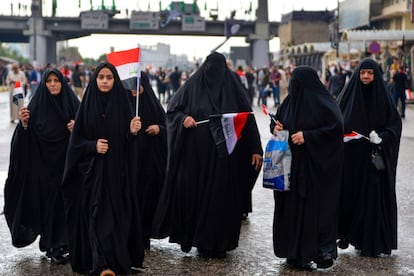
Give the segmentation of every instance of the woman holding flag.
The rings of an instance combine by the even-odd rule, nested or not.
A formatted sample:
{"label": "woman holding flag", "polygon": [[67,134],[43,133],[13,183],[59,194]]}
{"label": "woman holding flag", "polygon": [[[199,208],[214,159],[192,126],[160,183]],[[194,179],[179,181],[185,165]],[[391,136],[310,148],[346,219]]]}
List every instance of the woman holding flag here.
{"label": "woman holding flag", "polygon": [[78,99],[66,82],[59,70],[52,69],[45,72],[36,92],[27,107],[21,107],[19,111],[20,122],[17,126],[12,138],[9,171],[5,186],[5,201],[4,212],[12,237],[12,244],[17,247],[23,247],[33,243],[40,235],[39,247],[53,263],[63,263],[67,262],[68,245],[67,234],[64,216],[64,208],[61,189],[61,184],[66,156],[66,152],[76,113],[80,104]]}
{"label": "woman holding flag", "polygon": [[[166,182],[158,206],[154,223],[153,238],[162,238],[169,237],[170,242],[180,244],[182,251],[189,252],[193,246],[197,247],[201,256],[221,258],[226,257],[226,252],[235,249],[238,244],[242,215],[248,196],[255,182],[262,163],[262,149],[258,129],[244,89],[227,67],[225,56],[216,52],[209,55],[203,65],[179,89],[169,103],[167,111],[167,129],[169,150]],[[225,138],[220,124],[226,116],[232,123],[237,117],[244,118],[244,128],[237,128],[241,132]],[[234,117],[224,115],[231,112]]]}
{"label": "woman holding flag", "polygon": [[135,110],[137,98],[139,103],[138,112],[142,122],[142,131],[139,131],[136,137],[131,144],[130,166],[131,180],[136,191],[139,201],[139,208],[141,212],[143,231],[143,240],[145,248],[149,249],[153,218],[165,179],[165,174],[167,158],[167,147],[166,116],[165,111],[160,102],[157,98],[152,88],[147,74],[141,71],[139,94],[132,90],[131,97],[131,104]]}
{"label": "woman holding flag", "polygon": [[[364,59],[358,66],[347,84],[338,97],[338,101],[344,117],[345,143],[344,170],[341,191],[340,217],[338,234],[339,238],[338,246],[343,249],[350,244],[354,246],[362,256],[376,257],[382,254],[390,255],[392,250],[397,248],[397,207],[395,190],[396,172],[402,125],[400,117],[390,95],[387,91],[378,65],[373,59]],[[385,165],[383,169],[374,167],[372,163],[372,156],[375,151],[380,152]]]}
{"label": "woman holding flag", "polygon": [[109,63],[101,63],[97,68],[86,90],[76,118],[76,122],[69,145],[63,182],[63,191],[69,238],[69,247],[72,269],[77,272],[106,275],[125,274],[130,273],[132,267],[141,267],[144,256],[144,250],[142,242],[142,231],[137,198],[133,185],[128,178],[128,158],[130,141],[134,139],[142,126],[139,117],[134,117],[128,96],[115,67]]}

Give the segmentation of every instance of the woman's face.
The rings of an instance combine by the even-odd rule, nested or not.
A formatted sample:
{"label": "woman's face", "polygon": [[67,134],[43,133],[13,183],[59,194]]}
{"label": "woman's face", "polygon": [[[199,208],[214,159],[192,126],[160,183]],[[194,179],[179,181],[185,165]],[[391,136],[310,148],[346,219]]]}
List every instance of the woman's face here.
{"label": "woman's face", "polygon": [[46,82],[46,86],[49,91],[50,91],[51,95],[57,95],[61,93],[62,84],[61,83],[57,75],[53,73],[50,73],[47,78]]}
{"label": "woman's face", "polygon": [[374,81],[374,70],[372,69],[361,69],[360,72],[360,81],[364,84],[368,84]]}
{"label": "woman's face", "polygon": [[97,78],[97,85],[99,90],[104,93],[109,92],[112,90],[114,83],[114,76],[112,72],[109,68],[105,67],[99,71]]}

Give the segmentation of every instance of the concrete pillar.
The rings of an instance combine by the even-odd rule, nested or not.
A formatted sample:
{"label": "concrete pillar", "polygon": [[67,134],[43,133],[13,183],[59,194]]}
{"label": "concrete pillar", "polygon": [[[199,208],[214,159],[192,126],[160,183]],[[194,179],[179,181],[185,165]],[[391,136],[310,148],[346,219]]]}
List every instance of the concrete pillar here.
{"label": "concrete pillar", "polygon": [[42,65],[46,65],[48,63],[56,63],[56,39],[54,39],[48,31],[44,29],[44,23],[42,15],[42,0],[32,0],[31,9],[32,14],[29,23],[29,30],[25,31],[24,34],[30,36],[29,40],[30,46],[30,62]]}
{"label": "concrete pillar", "polygon": [[258,0],[258,8],[256,12],[257,19],[255,26],[255,33],[250,35],[247,39],[251,44],[252,62],[252,67],[260,68],[269,65],[269,58],[270,54],[269,49],[269,32],[268,9],[268,0]]}

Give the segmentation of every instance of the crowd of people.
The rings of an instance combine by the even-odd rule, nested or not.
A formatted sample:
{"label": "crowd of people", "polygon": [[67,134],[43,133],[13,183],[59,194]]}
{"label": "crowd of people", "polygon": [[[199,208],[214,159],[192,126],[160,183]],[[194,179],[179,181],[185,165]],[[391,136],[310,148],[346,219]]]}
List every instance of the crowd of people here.
{"label": "crowd of people", "polygon": [[[276,136],[280,130],[288,130],[292,156],[289,192],[274,191],[273,247],[276,257],[285,258],[288,265],[301,270],[326,269],[333,265],[338,254],[337,248],[346,248],[351,244],[364,256],[377,257],[397,249],[397,206],[395,188],[398,154],[402,125],[401,117],[378,64],[373,59],[363,59],[346,77],[339,90],[333,83],[323,83],[316,70],[308,66],[300,66],[287,70],[274,66],[257,69],[238,67],[235,71],[224,55],[214,52],[207,56],[203,64],[184,81],[178,67],[168,73],[158,68],[155,77],[142,71],[138,90],[125,90],[116,69],[111,63],[102,62],[89,75],[76,65],[73,72],[68,68],[42,70],[34,67],[31,96],[28,106],[12,106],[11,121],[18,121],[12,138],[9,169],[5,187],[4,214],[11,233],[13,247],[23,247],[31,244],[40,236],[39,247],[54,264],[71,263],[72,270],[79,273],[106,276],[129,273],[142,268],[146,249],[150,248],[152,239],[168,238],[170,243],[178,244],[184,253],[195,247],[203,258],[226,258],[227,252],[238,248],[241,223],[251,211],[252,191],[262,167],[263,157],[262,143],[252,108],[255,96],[266,105],[269,90],[277,112],[271,115],[270,132]],[[241,114],[245,120],[231,149],[226,142],[221,124],[226,114]],[[399,89],[400,78],[396,72],[393,76],[395,90]],[[372,161],[374,155],[382,159],[382,168]],[[153,77],[156,81],[157,95],[150,82]],[[18,76],[19,67],[12,70]]]}

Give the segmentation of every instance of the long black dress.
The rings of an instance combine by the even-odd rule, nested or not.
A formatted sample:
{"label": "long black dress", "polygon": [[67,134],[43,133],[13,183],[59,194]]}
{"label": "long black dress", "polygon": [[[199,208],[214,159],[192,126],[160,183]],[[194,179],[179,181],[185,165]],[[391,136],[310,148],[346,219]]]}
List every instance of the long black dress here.
{"label": "long black dress", "polygon": [[250,114],[242,133],[242,138],[238,142],[232,154],[223,156],[218,152],[210,130],[209,124],[200,124],[196,127],[187,129],[183,125],[184,119],[190,115],[197,121],[208,119],[212,115],[234,112],[247,112],[251,111],[244,89],[236,79],[227,67],[224,56],[215,52],[207,57],[205,62],[185,83],[176,93],[169,103],[167,111],[167,130],[169,151],[167,169],[167,180],[161,196],[154,221],[154,238],[170,237],[170,242],[180,244],[183,251],[189,251],[193,245],[202,252],[212,256],[222,256],[225,252],[236,248],[238,243],[244,199],[247,190],[252,188],[258,173],[251,166],[252,154],[256,153],[262,155],[262,151],[259,134],[254,116]]}
{"label": "long black dress", "polygon": [[[60,72],[56,68],[45,72],[38,88],[28,106],[30,113],[29,123],[26,130],[19,122],[14,132],[11,143],[10,163],[7,179],[5,185],[5,201],[4,212],[12,237],[12,244],[17,247],[24,247],[34,242],[40,234],[39,246],[41,251],[47,251],[47,256],[56,257],[67,251],[67,235],[64,218],[64,208],[60,185],[62,178],[70,132],[67,127],[68,122],[74,119],[79,105],[79,100],[70,88]],[[50,74],[55,74],[58,78],[62,85],[59,95],[52,95],[46,86],[46,81]]]}
{"label": "long black dress", "polygon": [[[318,266],[325,261],[330,262],[337,257],[336,242],[336,235],[339,201],[339,191],[342,169],[343,147],[343,125],[340,111],[335,101],[320,81],[316,73],[311,67],[299,66],[292,73],[289,85],[289,93],[278,110],[276,116],[290,135],[303,130],[304,144],[296,145],[289,139],[292,157],[290,182],[291,190],[286,192],[274,192],[275,203],[273,233],[274,252],[277,257],[287,258],[289,265],[302,266],[316,260]],[[274,125],[270,125],[272,131]]]}
{"label": "long black dress", "polygon": [[[142,243],[142,231],[137,199],[131,183],[128,179],[128,158],[130,140],[135,137],[130,134],[130,122],[133,117],[130,101],[114,66],[108,63],[102,63],[97,68],[86,90],[76,119],[76,123],[69,144],[63,182],[63,191],[69,236],[69,246],[73,271],[83,273],[98,273],[105,268],[109,268],[116,272],[125,274],[130,272],[131,267],[141,267],[144,255],[144,249]],[[102,68],[109,68],[113,74],[115,82],[111,91],[104,93],[99,90],[97,84],[97,77]],[[109,150],[104,154],[97,153],[96,144],[98,139],[108,139]]]}
{"label": "long black dress", "polygon": [[[143,93],[139,94],[139,109],[138,113],[141,119],[142,127],[137,136],[131,144],[131,161],[130,159],[131,171],[130,169],[132,183],[136,185],[136,192],[138,197],[142,220],[144,245],[148,248],[151,235],[153,218],[165,179],[167,158],[166,112],[156,97],[149,80],[148,76],[142,71],[140,82],[144,89]],[[156,135],[149,135],[145,130],[152,125],[158,125],[160,132]],[[133,108],[135,109],[136,101],[136,97],[132,97]]]}
{"label": "long black dress", "polygon": [[[374,145],[365,139],[353,140],[345,144],[344,169],[341,191],[341,203],[338,235],[341,240],[340,247],[347,247],[347,243],[351,243],[357,249],[361,250],[361,255],[370,256],[377,256],[382,253],[390,254],[392,249],[397,249],[397,209],[395,189],[395,179],[402,125],[400,117],[384,84],[378,65],[371,58],[362,61],[346,86],[339,96],[338,101],[343,114],[345,134],[354,131],[367,136],[374,129],[382,139],[381,145],[386,165],[386,171],[377,171],[371,164],[371,152]],[[362,85],[359,74],[361,67],[365,69],[374,69],[374,81],[369,85]]]}

